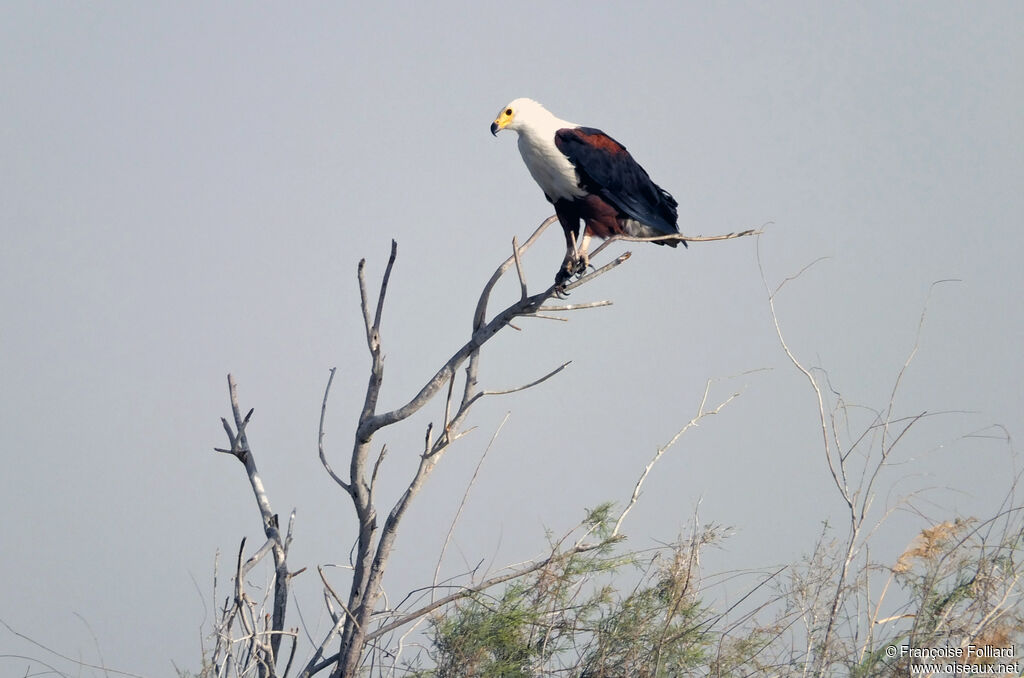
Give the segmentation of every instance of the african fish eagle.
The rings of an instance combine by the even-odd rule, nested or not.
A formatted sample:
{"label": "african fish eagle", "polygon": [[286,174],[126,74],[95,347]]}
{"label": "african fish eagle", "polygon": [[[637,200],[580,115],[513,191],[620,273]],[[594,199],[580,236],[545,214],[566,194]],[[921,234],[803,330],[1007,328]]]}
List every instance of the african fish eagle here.
{"label": "african fish eagle", "polygon": [[[666,191],[653,182],[647,173],[633,158],[624,146],[600,130],[575,124],[558,118],[536,101],[520,97],[502,108],[490,128],[493,135],[506,128],[518,132],[518,147],[529,172],[552,204],[565,234],[567,251],[555,282],[561,284],[574,275],[581,275],[589,264],[587,249],[591,237],[607,238],[617,235],[652,237],[678,234],[677,201]],[[656,243],[673,247],[686,240],[665,240]],[[579,235],[581,218],[585,226],[582,239]]]}

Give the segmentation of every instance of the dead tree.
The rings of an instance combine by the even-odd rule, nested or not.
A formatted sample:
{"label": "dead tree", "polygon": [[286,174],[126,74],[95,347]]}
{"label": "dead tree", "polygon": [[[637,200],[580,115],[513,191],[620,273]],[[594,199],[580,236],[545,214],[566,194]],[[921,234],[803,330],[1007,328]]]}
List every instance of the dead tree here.
{"label": "dead tree", "polygon": [[[220,612],[212,663],[218,666],[221,662],[240,663],[246,666],[254,666],[261,677],[274,676],[282,638],[287,634],[292,641],[288,664],[292,661],[296,647],[297,632],[285,632],[284,627],[288,598],[288,582],[293,573],[289,572],[286,560],[292,537],[294,511],[290,517],[286,534],[282,536],[278,516],[273,511],[249,445],[245,430],[253,413],[251,408],[243,418],[238,402],[237,388],[234,380],[230,374],[228,380],[234,427],[223,417],[222,423],[230,443],[229,449],[215,448],[219,452],[232,454],[244,465],[261,517],[266,541],[249,559],[243,562],[244,538],[240,547],[235,572],[235,583],[233,595]],[[256,608],[266,608],[251,600],[244,590],[245,575],[269,553],[274,557],[274,578],[272,612],[269,616],[255,613]],[[230,626],[237,620],[245,632],[241,653],[235,650]]]}
{"label": "dead tree", "polygon": [[[513,240],[513,254],[500,265],[484,287],[475,310],[470,337],[406,404],[390,411],[378,412],[378,400],[384,376],[381,330],[386,293],[398,250],[394,240],[374,306],[370,300],[363,259],[358,265],[358,280],[364,325],[371,366],[363,404],[359,415],[347,472],[336,472],[329,462],[324,447],[324,422],[334,369],[330,374],[323,398],[319,435],[319,455],[326,472],[351,499],[358,524],[358,538],[352,554],[352,580],[343,599],[324,578],[325,602],[334,624],[297,675],[306,678],[328,670],[333,678],[355,677],[367,656],[367,645],[447,604],[615,540],[626,512],[635,502],[644,473],[627,508],[618,519],[609,538],[594,541],[587,530],[569,543],[560,543],[548,557],[459,590],[416,610],[374,617],[383,591],[383,579],[401,522],[410,505],[450,445],[467,432],[462,428],[473,405],[483,397],[509,394],[536,386],[566,368],[568,361],[528,383],[504,390],[481,390],[478,381],[482,346],[519,317],[549,317],[558,313],[608,305],[609,301],[569,304],[562,301],[567,293],[628,260],[629,252],[565,285],[553,284],[537,294],[529,295],[521,258],[556,217],[547,218],[522,246]],[[284,630],[290,572],[286,562],[292,524],[283,537],[254,463],[244,430],[253,411],[242,417],[233,380],[229,378],[235,429],[224,421],[231,448],[219,450],[235,455],[245,466],[257,500],[267,540],[263,547],[243,563],[239,553],[234,597],[220,610],[216,636],[232,647],[231,625],[237,620],[244,630],[246,669],[254,669],[261,677],[287,676],[294,655],[296,632]],[[417,468],[407,486],[382,519],[376,497],[378,475],[388,450],[382,445],[374,457],[374,438],[381,430],[404,421],[443,394],[443,418],[436,427],[433,422],[427,426]],[[244,576],[266,553],[273,553],[275,574],[271,610],[261,628],[241,585]],[[519,298],[488,320],[488,304],[497,281],[513,267],[517,272],[521,293]],[[220,642],[213,661],[218,676],[225,662],[239,663],[230,651],[219,652]],[[293,640],[286,666],[279,672],[281,639],[287,636]],[[755,233],[748,231],[719,236],[703,237],[676,236],[691,241],[727,239]],[[459,369],[465,369],[457,390]]]}

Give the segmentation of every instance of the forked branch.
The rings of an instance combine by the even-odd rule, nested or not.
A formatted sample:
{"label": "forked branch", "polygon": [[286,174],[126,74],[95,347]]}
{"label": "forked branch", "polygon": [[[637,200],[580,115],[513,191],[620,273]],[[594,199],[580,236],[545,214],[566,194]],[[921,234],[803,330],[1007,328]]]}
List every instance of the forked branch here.
{"label": "forked branch", "polygon": [[[227,419],[222,418],[222,423],[230,444],[229,449],[215,448],[219,452],[233,454],[244,466],[260,513],[266,540],[263,546],[243,564],[241,548],[236,573],[236,605],[230,617],[238,617],[251,637],[250,646],[255,650],[247,656],[261,675],[276,676],[274,668],[283,636],[288,597],[288,587],[291,575],[287,565],[287,552],[290,546],[295,515],[293,511],[289,520],[286,535],[282,536],[278,516],[273,511],[246,435],[246,427],[250,423],[253,412],[251,408],[243,418],[238,399],[237,386],[232,375],[228,375],[229,394],[235,427],[231,427]],[[269,642],[265,645],[260,641],[254,626],[246,616],[249,612],[242,604],[242,580],[245,574],[268,553],[273,554],[275,574],[270,628],[265,632]],[[229,628],[231,621],[225,621]],[[233,656],[229,649],[228,656]]]}

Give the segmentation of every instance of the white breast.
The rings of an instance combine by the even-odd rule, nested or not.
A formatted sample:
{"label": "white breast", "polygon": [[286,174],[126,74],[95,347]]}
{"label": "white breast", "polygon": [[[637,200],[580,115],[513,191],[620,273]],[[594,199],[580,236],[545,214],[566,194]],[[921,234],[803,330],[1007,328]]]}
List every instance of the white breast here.
{"label": "white breast", "polygon": [[525,130],[519,133],[518,145],[521,155],[531,175],[551,201],[583,197],[586,193],[579,188],[575,169],[565,156],[555,147],[553,131],[546,135],[538,135]]}

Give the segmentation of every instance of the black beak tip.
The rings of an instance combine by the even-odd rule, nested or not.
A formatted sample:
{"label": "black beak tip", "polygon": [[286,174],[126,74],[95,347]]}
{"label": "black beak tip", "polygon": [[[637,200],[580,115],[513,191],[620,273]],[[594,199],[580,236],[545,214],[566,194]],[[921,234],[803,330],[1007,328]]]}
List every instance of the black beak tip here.
{"label": "black beak tip", "polygon": [[490,126],[490,130],[493,136],[496,136],[499,130],[499,128],[496,122],[492,122]]}

